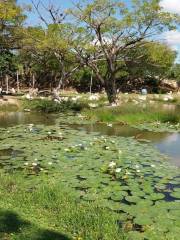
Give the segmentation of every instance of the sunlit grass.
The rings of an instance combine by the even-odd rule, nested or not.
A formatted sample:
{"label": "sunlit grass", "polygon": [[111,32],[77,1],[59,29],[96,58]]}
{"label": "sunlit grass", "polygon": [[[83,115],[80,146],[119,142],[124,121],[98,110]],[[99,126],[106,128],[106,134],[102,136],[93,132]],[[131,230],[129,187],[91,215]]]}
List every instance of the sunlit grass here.
{"label": "sunlit grass", "polygon": [[180,114],[177,112],[169,110],[163,110],[151,107],[151,106],[144,107],[130,104],[126,104],[125,106],[120,106],[111,108],[107,108],[107,107],[99,109],[93,110],[89,110],[85,111],[85,114],[90,118],[97,121],[104,122],[120,122],[126,124],[132,124],[148,122],[156,122],[158,121],[164,123],[170,122],[168,123],[176,124],[180,122]]}
{"label": "sunlit grass", "polygon": [[1,184],[0,189],[0,202],[1,206],[0,211],[0,235],[1,239],[18,240],[34,239],[49,240],[57,240],[62,239],[66,240],[70,239],[97,240],[95,239],[113,240],[111,239],[118,240],[125,239],[119,229],[114,216],[109,210],[98,207],[98,203],[87,203],[85,204],[75,201],[69,190],[59,181],[53,179],[40,179],[36,182],[27,181],[19,175],[6,175],[1,172],[0,177]]}

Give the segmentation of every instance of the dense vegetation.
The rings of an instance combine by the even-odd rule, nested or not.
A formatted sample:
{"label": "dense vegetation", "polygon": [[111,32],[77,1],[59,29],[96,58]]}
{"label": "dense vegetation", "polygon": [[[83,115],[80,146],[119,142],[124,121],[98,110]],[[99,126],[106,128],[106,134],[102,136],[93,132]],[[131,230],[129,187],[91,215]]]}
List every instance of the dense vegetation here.
{"label": "dense vegetation", "polygon": [[[177,15],[164,12],[160,6],[158,0],[138,1],[132,1],[132,8],[127,8],[125,4],[114,0],[96,0],[91,3],[84,1],[77,4],[73,8],[65,11],[60,9],[55,5],[51,5],[40,12],[44,5],[33,0],[33,6],[39,15],[42,22],[40,26],[28,26],[24,25],[25,17],[25,11],[30,11],[30,7],[23,8],[19,6],[15,0],[0,1],[0,36],[1,54],[0,61],[1,85],[6,86],[7,92],[9,84],[17,87],[18,91],[20,86],[44,88],[44,87],[61,89],[67,87],[74,87],[82,91],[92,90],[97,91],[105,89],[110,103],[115,102],[117,90],[124,81],[133,83],[134,80],[139,78],[145,81],[150,79],[158,82],[162,79],[168,76],[175,78],[179,78],[179,64],[174,65],[176,53],[163,43],[154,40],[156,35],[161,34],[163,31],[175,29],[179,19]],[[48,17],[43,17],[45,10]]]}

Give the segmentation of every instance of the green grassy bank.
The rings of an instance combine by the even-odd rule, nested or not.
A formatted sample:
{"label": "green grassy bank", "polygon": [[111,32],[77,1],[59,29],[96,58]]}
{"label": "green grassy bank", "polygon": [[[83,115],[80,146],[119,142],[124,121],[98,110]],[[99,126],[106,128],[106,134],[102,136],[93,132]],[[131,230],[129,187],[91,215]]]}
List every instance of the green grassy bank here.
{"label": "green grassy bank", "polygon": [[178,112],[169,110],[170,111],[161,110],[161,108],[154,108],[150,106],[144,107],[135,105],[128,104],[115,107],[110,108],[105,107],[100,109],[93,110],[89,110],[84,112],[88,117],[95,120],[95,121],[106,122],[117,122],[125,124],[137,124],[145,122],[156,122],[158,121],[164,123],[169,123],[176,124],[180,122],[180,115]]}
{"label": "green grassy bank", "polygon": [[30,187],[20,174],[12,175],[6,175],[0,171],[0,206],[0,240],[6,240],[62,240],[76,239],[79,240],[94,240],[96,239],[113,240],[125,239],[115,223],[115,219],[108,209],[99,208],[94,202],[85,204],[75,202],[74,198],[69,193],[68,189],[64,188],[63,184],[52,178],[46,179],[41,179],[41,183],[35,185]]}

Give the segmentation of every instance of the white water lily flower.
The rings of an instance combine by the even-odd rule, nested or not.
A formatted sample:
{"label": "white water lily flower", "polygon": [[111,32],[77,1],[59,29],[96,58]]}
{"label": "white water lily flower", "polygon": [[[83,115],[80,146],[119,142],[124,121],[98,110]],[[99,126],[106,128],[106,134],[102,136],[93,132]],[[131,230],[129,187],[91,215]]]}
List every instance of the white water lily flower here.
{"label": "white water lily flower", "polygon": [[150,166],[154,168],[156,166],[153,164]]}
{"label": "white water lily flower", "polygon": [[52,134],[50,131],[48,133],[49,135]]}
{"label": "white water lily flower", "polygon": [[116,163],[112,161],[109,163],[109,167],[112,168],[116,166]]}
{"label": "white water lily flower", "polygon": [[39,164],[35,163],[32,163],[32,166],[37,166]]}
{"label": "white water lily flower", "polygon": [[121,168],[117,168],[115,171],[116,173],[120,173],[122,169]]}
{"label": "white water lily flower", "polygon": [[84,145],[82,144],[77,144],[79,145],[75,145],[81,147]]}
{"label": "white water lily flower", "polygon": [[117,151],[119,152],[117,153],[122,154],[122,151],[120,150]]}
{"label": "white water lily flower", "polygon": [[136,170],[138,173],[141,172],[139,169]]}
{"label": "white water lily flower", "polygon": [[53,163],[52,162],[48,162],[48,165],[52,165]]}
{"label": "white water lily flower", "polygon": [[28,166],[30,164],[27,162],[23,164],[26,166]]}
{"label": "white water lily flower", "polygon": [[112,127],[113,125],[110,123],[107,124],[108,127]]}
{"label": "white water lily flower", "polygon": [[108,150],[111,148],[109,146],[105,146],[105,149]]}

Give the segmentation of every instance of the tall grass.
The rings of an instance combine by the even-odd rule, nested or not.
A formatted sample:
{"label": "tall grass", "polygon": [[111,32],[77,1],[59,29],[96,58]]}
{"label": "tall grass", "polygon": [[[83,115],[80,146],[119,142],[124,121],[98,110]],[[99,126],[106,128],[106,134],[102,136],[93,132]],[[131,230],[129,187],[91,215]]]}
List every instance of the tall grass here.
{"label": "tall grass", "polygon": [[97,121],[104,122],[120,122],[124,124],[133,124],[147,122],[154,122],[158,121],[163,123],[167,123],[168,122],[174,124],[176,124],[180,122],[180,115],[178,112],[174,111],[157,109],[152,107],[148,106],[144,108],[139,106],[128,104],[128,105],[109,108],[105,107],[100,109],[94,110],[87,110],[85,113],[88,117]]}

